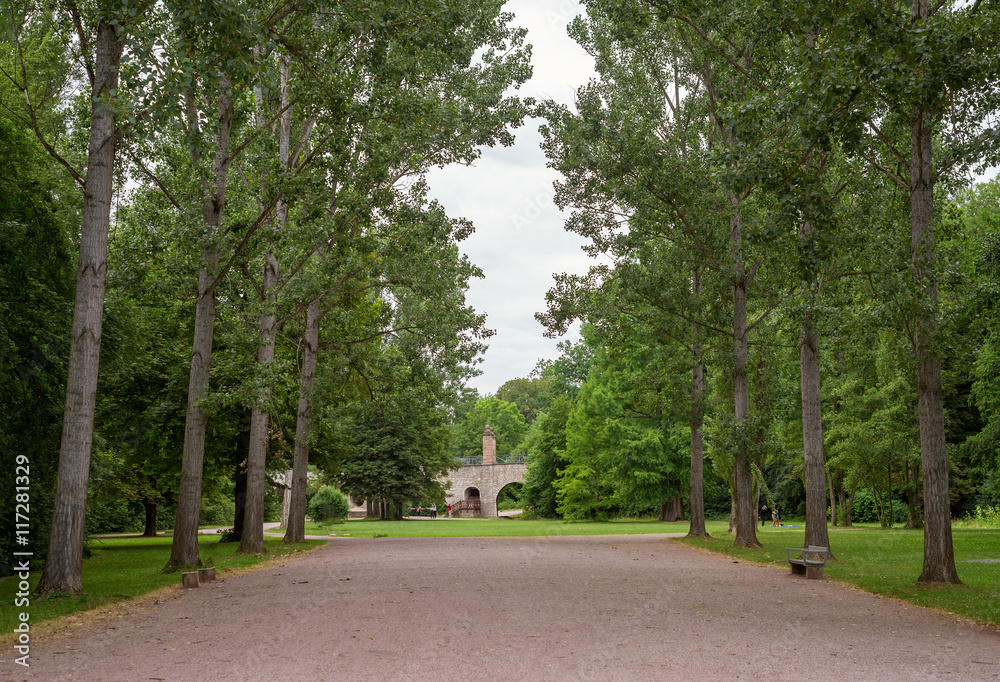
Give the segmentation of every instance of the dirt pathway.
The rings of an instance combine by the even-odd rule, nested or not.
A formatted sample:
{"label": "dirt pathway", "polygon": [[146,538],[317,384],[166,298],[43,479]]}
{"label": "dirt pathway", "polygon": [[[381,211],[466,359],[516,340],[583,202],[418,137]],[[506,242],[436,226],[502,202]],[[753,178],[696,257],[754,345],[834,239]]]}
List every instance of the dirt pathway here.
{"label": "dirt pathway", "polygon": [[279,567],[222,580],[185,593],[180,598],[74,636],[32,643],[30,677],[24,677],[4,651],[0,680],[285,680],[621,680],[728,679],[1000,680],[1000,632],[825,582],[804,580],[772,568],[747,565],[654,536],[597,537],[337,539],[303,559]]}

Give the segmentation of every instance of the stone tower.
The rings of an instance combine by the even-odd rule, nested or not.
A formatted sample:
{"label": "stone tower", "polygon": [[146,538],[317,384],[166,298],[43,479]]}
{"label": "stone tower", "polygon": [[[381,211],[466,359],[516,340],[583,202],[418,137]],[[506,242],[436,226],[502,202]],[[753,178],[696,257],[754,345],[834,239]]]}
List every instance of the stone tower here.
{"label": "stone tower", "polygon": [[496,463],[496,439],[492,427],[487,425],[483,435],[483,465]]}

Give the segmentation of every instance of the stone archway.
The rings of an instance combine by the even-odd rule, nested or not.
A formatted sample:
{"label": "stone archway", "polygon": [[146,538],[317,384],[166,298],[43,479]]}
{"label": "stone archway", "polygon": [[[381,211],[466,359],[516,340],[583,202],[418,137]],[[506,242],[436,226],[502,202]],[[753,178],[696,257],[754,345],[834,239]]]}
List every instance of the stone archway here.
{"label": "stone archway", "polygon": [[449,485],[446,495],[447,503],[453,505],[468,499],[465,495],[467,490],[474,489],[479,492],[480,508],[480,515],[486,517],[497,516],[496,504],[499,493],[504,487],[512,483],[524,483],[527,470],[526,456],[514,456],[515,462],[497,462],[495,437],[491,427],[487,426],[483,436],[483,454],[482,463],[465,464],[441,481]]}
{"label": "stone archway", "polygon": [[472,489],[478,490],[481,503],[481,516],[489,517],[497,515],[496,503],[500,490],[512,483],[524,483],[528,465],[523,463],[507,464],[495,464],[486,465],[480,464],[465,465],[453,472],[443,481],[450,484],[446,497],[448,505],[467,500],[466,491]]}
{"label": "stone archway", "polygon": [[505,512],[500,509],[501,503],[501,497],[504,497],[505,490],[509,493],[514,493],[515,498],[520,499],[520,497],[523,492],[524,483],[520,481],[515,481],[506,484],[496,491],[497,496],[494,502],[497,512],[497,516],[502,516]]}

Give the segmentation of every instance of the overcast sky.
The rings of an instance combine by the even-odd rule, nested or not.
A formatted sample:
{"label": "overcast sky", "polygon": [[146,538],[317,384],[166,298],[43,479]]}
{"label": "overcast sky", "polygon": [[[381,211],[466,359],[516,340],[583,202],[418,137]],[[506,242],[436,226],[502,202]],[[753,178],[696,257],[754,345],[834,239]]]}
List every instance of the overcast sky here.
{"label": "overcast sky", "polygon": [[[593,262],[580,249],[585,240],[562,229],[565,216],[553,205],[553,182],[559,174],[547,168],[545,156],[540,148],[539,121],[532,119],[516,131],[516,145],[483,150],[482,158],[472,168],[456,166],[433,171],[429,177],[432,196],[440,201],[451,216],[471,219],[477,232],[460,246],[473,263],[482,268],[486,279],[473,281],[466,300],[478,311],[487,313],[487,325],[496,331],[480,368],[484,373],[469,383],[483,394],[491,394],[508,379],[528,376],[538,359],[557,357],[556,340],[543,337],[543,329],[533,316],[545,307],[544,296],[555,272],[584,273]],[[532,45],[533,78],[519,91],[522,96],[572,103],[575,91],[593,75],[593,61],[566,35],[566,24],[582,11],[578,3],[567,0],[513,0],[505,8],[517,15],[514,23],[528,29],[527,42]]]}

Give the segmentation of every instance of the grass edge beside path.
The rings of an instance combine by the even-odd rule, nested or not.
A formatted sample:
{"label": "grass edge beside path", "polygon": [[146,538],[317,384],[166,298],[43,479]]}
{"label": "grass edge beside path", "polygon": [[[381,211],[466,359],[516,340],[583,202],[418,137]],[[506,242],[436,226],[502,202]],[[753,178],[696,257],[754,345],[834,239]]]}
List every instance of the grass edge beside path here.
{"label": "grass edge beside path", "polygon": [[[994,627],[1000,626],[1000,561],[1000,530],[953,528],[956,564],[963,585],[918,584],[923,558],[923,530],[903,529],[856,528],[830,528],[831,543],[836,559],[827,564],[823,575],[830,580],[882,597],[938,611],[947,615]],[[671,540],[702,550],[731,557],[749,563],[788,570],[785,547],[802,547],[804,531],[770,527],[758,530],[758,539],[765,546],[760,550],[734,547],[734,537],[725,533],[714,534],[709,538],[675,538]]]}
{"label": "grass edge beside path", "polygon": [[[152,605],[180,597],[183,593],[180,572],[163,573],[162,569],[170,553],[170,535],[146,538],[138,536],[96,540],[91,543],[96,555],[85,560],[83,576],[84,595],[40,599],[32,592],[28,607],[14,607],[14,596],[17,591],[18,576],[0,579],[0,598],[5,607],[0,613],[0,647],[7,649],[15,643],[17,636],[13,631],[19,612],[30,613],[30,635],[33,642],[38,637],[49,638],[96,626],[114,619],[142,611]],[[217,566],[217,580],[260,570],[301,558],[328,543],[321,540],[310,540],[293,546],[281,544],[280,539],[266,538],[267,554],[250,556],[233,554],[238,543],[219,544],[214,536],[203,536],[198,546],[205,566]],[[124,558],[130,544],[143,549],[149,555],[138,567],[126,568],[108,558],[107,554],[122,552]],[[88,584],[100,586],[117,580],[115,593],[88,590]],[[35,588],[40,574],[39,570],[30,574],[31,590]],[[143,580],[124,585],[131,575],[141,575]],[[162,551],[150,551],[150,545],[162,546]],[[104,553],[104,565],[93,563]],[[0,656],[5,657],[14,651],[10,649]]]}

